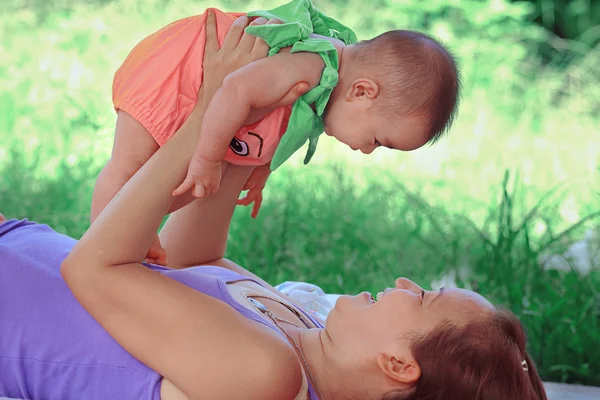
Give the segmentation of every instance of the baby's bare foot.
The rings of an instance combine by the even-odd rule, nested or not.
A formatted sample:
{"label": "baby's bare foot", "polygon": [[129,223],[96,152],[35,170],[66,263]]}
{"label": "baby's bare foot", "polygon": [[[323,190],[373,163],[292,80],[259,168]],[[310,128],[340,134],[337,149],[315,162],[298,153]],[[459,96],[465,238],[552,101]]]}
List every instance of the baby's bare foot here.
{"label": "baby's bare foot", "polygon": [[4,216],[4,215],[0,213],[0,223],[2,223],[6,221],[7,220]]}

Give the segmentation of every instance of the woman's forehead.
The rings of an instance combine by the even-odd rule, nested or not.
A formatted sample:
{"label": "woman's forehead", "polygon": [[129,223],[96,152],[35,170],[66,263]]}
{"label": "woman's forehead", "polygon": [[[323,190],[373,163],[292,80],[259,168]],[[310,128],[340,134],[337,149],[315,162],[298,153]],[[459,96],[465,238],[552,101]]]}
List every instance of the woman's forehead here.
{"label": "woman's forehead", "polygon": [[470,304],[474,307],[483,310],[489,310],[495,308],[486,298],[475,292],[460,288],[446,288],[441,295],[436,303],[449,305],[459,303],[466,306]]}

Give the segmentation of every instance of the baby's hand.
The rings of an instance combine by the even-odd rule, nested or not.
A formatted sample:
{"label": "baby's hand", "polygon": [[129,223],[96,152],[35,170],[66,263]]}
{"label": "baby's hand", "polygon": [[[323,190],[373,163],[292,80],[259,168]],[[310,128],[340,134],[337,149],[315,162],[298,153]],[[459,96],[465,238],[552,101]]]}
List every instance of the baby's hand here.
{"label": "baby's hand", "polygon": [[156,234],[153,242],[150,248],[147,253],[145,261],[149,263],[161,265],[167,266],[166,250],[162,246],[159,239],[158,234]]}
{"label": "baby's hand", "polygon": [[187,175],[183,183],[172,192],[173,196],[178,196],[192,189],[192,195],[197,198],[200,198],[218,191],[221,178],[221,161],[211,161],[195,156],[191,160],[188,169]]}
{"label": "baby's hand", "polygon": [[263,198],[262,196],[262,192],[271,173],[270,167],[269,163],[255,168],[246,183],[243,189],[248,191],[245,197],[238,200],[236,204],[246,206],[254,203],[251,215],[252,218],[256,218],[261,206]]}

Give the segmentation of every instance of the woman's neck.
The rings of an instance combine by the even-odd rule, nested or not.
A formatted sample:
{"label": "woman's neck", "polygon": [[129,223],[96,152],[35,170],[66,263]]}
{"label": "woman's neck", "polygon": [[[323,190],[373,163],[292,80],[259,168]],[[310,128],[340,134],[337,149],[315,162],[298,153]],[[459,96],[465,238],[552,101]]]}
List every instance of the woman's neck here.
{"label": "woman's neck", "polygon": [[325,329],[294,329],[287,332],[300,348],[303,366],[309,368],[306,372],[307,378],[311,380],[313,387],[319,396],[319,400],[333,400],[355,398],[357,393],[361,393],[359,397],[363,399],[380,398],[386,393],[397,388],[397,382],[394,384],[387,381],[385,375],[381,374],[376,364],[369,368],[363,368],[358,364],[345,364],[342,354],[347,354],[349,349],[342,349],[336,345]]}
{"label": "woman's neck", "polygon": [[288,333],[295,341],[299,348],[300,355],[303,368],[307,369],[306,374],[316,392],[319,396],[319,400],[332,400],[340,396],[339,386],[335,384],[338,382],[334,360],[331,356],[332,352],[332,343],[328,334],[325,329],[294,329]]}

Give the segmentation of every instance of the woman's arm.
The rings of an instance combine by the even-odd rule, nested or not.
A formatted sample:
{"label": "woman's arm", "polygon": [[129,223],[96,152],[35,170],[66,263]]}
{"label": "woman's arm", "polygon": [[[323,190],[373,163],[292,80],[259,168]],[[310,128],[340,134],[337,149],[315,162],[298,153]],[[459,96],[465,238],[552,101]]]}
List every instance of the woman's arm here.
{"label": "woman's arm", "polygon": [[294,304],[293,300],[256,275],[252,273],[230,260],[224,258],[231,220],[234,208],[241,189],[252,171],[252,167],[230,165],[224,175],[220,191],[213,195],[198,200],[170,215],[160,233],[160,240],[169,256],[169,267],[177,269],[203,265],[219,266],[250,277],[260,282],[266,288]]}
{"label": "woman's arm", "polygon": [[[266,376],[294,377],[298,365],[293,365],[293,351],[272,332],[248,321],[229,306],[142,266],[139,262],[144,256],[163,215],[173,200],[169,193],[183,176],[194,142],[194,122],[191,117],[176,137],[172,138],[125,186],[90,228],[64,262],[61,271],[66,282],[82,305],[116,341],[134,356],[166,378],[191,398],[224,399],[238,398],[277,399],[278,394],[268,393],[272,388],[264,381]],[[240,385],[230,385],[232,375]],[[229,359],[236,361],[229,363],[216,362]],[[295,386],[293,381],[287,383]]]}
{"label": "woman's arm", "polygon": [[[293,350],[276,334],[267,328],[249,321],[224,303],[146,268],[140,264],[163,217],[173,202],[171,192],[183,178],[197,138],[205,104],[201,101],[198,106],[173,138],[162,147],[132,178],[113,199],[74,248],[61,267],[61,272],[67,284],[82,305],[116,341],[134,356],[169,380],[191,399],[278,399],[293,398],[301,383],[300,366]],[[236,385],[231,385],[231,379],[236,379]]]}

